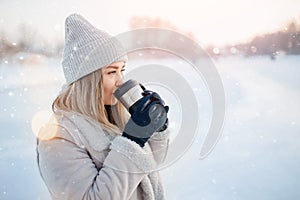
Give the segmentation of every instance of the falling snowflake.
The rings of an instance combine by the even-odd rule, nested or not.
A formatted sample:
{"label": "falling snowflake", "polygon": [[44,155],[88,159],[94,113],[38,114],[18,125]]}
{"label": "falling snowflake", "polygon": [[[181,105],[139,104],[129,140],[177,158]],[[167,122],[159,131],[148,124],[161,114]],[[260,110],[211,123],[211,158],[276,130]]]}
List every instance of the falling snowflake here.
{"label": "falling snowflake", "polygon": [[216,179],[212,179],[212,183],[215,184],[217,183]]}
{"label": "falling snowflake", "polygon": [[216,47],[214,48],[213,49],[213,53],[216,55],[220,54],[220,49]]}
{"label": "falling snowflake", "polygon": [[297,123],[293,121],[291,123],[292,127],[293,126]]}

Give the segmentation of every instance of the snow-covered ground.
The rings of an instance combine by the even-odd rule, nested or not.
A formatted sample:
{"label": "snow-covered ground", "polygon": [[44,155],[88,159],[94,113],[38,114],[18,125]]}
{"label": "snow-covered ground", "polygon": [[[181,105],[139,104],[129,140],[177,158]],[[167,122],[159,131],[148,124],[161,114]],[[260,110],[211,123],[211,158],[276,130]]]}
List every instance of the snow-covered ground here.
{"label": "snow-covered ground", "polygon": [[[202,138],[201,134],[206,132],[200,128],[207,129],[211,110],[208,105],[208,95],[202,83],[197,86],[199,90],[195,91],[198,101],[204,101],[201,108],[199,108],[201,122],[199,133],[193,144],[179,160],[161,171],[168,199],[205,199],[210,200],[231,199],[300,199],[300,193],[300,102],[300,56],[279,56],[275,61],[265,57],[244,58],[240,57],[229,57],[215,60],[215,64],[223,81],[226,95],[226,116],[222,136],[212,153],[203,160],[199,159]],[[0,67],[0,199],[38,199],[45,200],[50,199],[47,189],[41,179],[37,168],[35,147],[36,143],[33,130],[36,130],[34,119],[44,110],[50,111],[51,102],[58,93],[63,82],[63,76],[59,60],[48,60],[36,65],[28,66],[4,63]]]}

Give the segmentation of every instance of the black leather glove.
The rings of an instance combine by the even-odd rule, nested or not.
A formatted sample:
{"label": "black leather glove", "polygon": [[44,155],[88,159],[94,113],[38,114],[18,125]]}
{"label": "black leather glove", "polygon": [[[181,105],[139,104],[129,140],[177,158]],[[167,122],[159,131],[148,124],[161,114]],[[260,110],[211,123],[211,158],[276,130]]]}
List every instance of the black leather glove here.
{"label": "black leather glove", "polygon": [[142,93],[143,97],[140,99],[129,108],[129,110],[131,117],[127,123],[123,132],[123,136],[129,139],[134,141],[142,147],[145,146],[144,145],[153,134],[155,132],[162,129],[165,125],[167,121],[167,112],[170,108],[168,106],[164,106],[164,102],[157,93],[147,90]]}

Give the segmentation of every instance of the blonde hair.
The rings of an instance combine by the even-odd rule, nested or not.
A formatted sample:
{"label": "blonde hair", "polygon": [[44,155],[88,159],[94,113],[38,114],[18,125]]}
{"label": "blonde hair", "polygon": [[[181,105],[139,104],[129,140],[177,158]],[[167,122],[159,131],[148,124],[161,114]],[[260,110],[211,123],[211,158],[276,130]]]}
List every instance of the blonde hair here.
{"label": "blonde hair", "polygon": [[52,105],[52,109],[54,113],[58,113],[60,110],[70,112],[75,112],[81,114],[98,122],[108,130],[110,134],[121,134],[124,127],[128,118],[127,112],[122,104],[119,101],[116,106],[116,110],[113,110],[113,115],[116,125],[109,122],[108,117],[104,104],[104,93],[102,80],[102,73],[101,69],[96,71],[72,83],[63,91],[59,95],[54,101]]}

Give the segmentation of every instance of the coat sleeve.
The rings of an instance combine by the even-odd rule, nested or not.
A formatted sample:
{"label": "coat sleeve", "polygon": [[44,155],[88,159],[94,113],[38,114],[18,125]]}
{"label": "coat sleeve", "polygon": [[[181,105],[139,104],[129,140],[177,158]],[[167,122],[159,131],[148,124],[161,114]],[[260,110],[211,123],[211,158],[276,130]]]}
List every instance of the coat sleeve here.
{"label": "coat sleeve", "polygon": [[162,132],[157,132],[150,138],[149,143],[153,156],[155,160],[158,165],[162,164],[164,162],[167,155],[169,143],[169,134],[170,134],[168,130],[166,130]]}
{"label": "coat sleeve", "polygon": [[53,199],[77,199],[92,200],[129,199],[137,187],[141,180],[147,173],[155,168],[156,163],[151,154],[147,153],[140,146],[129,140],[121,136],[117,136],[112,142],[110,148],[111,149],[104,161],[102,168],[98,170],[86,150],[78,146],[73,142],[65,138],[56,137],[50,140],[40,140],[37,147],[39,167],[43,178]]}

